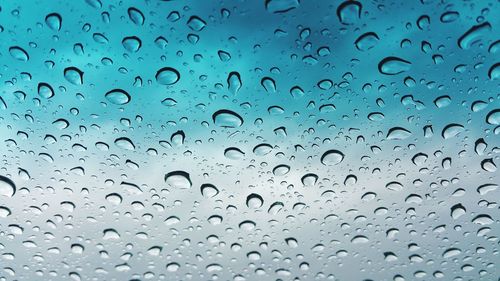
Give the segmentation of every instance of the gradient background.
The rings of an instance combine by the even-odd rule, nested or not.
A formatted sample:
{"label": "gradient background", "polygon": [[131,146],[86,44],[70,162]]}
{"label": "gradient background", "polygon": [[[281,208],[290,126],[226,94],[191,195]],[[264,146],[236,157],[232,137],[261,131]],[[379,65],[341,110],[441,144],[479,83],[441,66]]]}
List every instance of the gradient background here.
{"label": "gradient background", "polygon": [[[500,107],[499,79],[487,75],[499,59],[498,35],[500,4],[496,1],[363,1],[359,19],[351,10],[344,13],[354,18],[351,24],[341,24],[336,12],[342,1],[272,0],[272,5],[295,8],[281,14],[266,10],[264,1],[102,1],[102,7],[93,7],[86,1],[26,1],[0,2],[0,57],[1,97],[5,104],[0,111],[0,137],[1,175],[11,179],[18,189],[12,197],[0,195],[0,204],[12,213],[0,219],[0,280],[296,280],[499,280],[499,188],[481,196],[476,190],[481,184],[500,184],[500,175],[495,167],[485,171],[480,162],[486,159],[499,164],[499,128],[485,121],[487,114]],[[378,70],[379,61],[392,55],[411,62],[411,69],[398,75],[382,75]],[[225,128],[214,125],[212,114],[221,109],[234,110],[245,120],[241,127]],[[164,182],[164,175],[177,169],[190,173],[191,189],[175,189]],[[469,49],[461,49],[456,42],[470,27],[488,21],[492,28],[480,33]],[[180,72],[180,81],[170,86],[159,85],[155,79],[157,70],[171,66]],[[130,93],[131,101],[124,106],[107,102],[105,93],[117,87]],[[369,51],[359,51],[353,43],[365,32],[375,32],[379,39]],[[84,72],[83,85],[73,85],[64,78],[63,70],[73,65]],[[323,165],[319,158],[329,149],[339,150],[346,156],[338,165]],[[140,37],[143,46],[134,54],[124,49],[121,42],[126,35]],[[228,90],[228,73],[235,71],[241,75],[242,88],[235,94]],[[36,94],[38,82],[50,83],[56,95],[47,101]],[[60,31],[51,30],[44,21],[47,14],[60,13],[63,22]],[[400,126],[412,132],[405,140],[386,139],[389,129]],[[126,14],[129,7],[140,9],[145,17],[144,25],[135,25]],[[8,53],[11,46],[18,46],[30,53],[28,62],[18,61]],[[159,145],[181,129],[186,141],[168,148]],[[443,129],[454,122],[465,129],[450,139],[441,137]],[[208,182],[220,190],[215,198],[203,198],[199,187]],[[246,205],[247,195],[257,193],[264,199],[263,206],[254,210]],[[116,146],[113,141],[122,136],[131,139],[136,147],[132,152]],[[239,161],[226,158],[223,150],[235,146],[246,154]],[[190,29],[186,21],[196,15],[207,23],[200,32]],[[450,208],[460,202],[467,212],[457,220],[450,217]],[[254,147],[264,142],[274,147],[269,154],[262,156],[253,153]],[[276,92],[266,92],[260,81],[269,76],[276,82]],[[316,184],[305,187],[300,178],[311,172],[319,176]],[[103,230],[113,227],[121,236],[115,240],[103,240]],[[446,94],[452,99],[448,107],[438,108],[432,101]],[[459,17],[449,24],[439,20],[446,11],[456,11]],[[474,144],[481,137],[488,145],[482,156],[475,153]],[[291,166],[288,175],[273,175],[273,168],[281,164]],[[416,153],[428,154],[427,161],[419,167],[411,162]],[[119,193],[124,200],[116,206],[104,198],[111,193]],[[484,213],[493,219],[485,226],[471,220]],[[142,193],[130,192],[120,182],[131,182],[142,188]],[[325,78],[334,82],[332,89],[322,90],[316,84]],[[255,229],[248,231],[238,227],[245,219],[255,221]],[[441,255],[449,248],[460,248],[460,254],[447,259]],[[94,33],[104,34],[110,42],[101,45],[92,38]],[[295,99],[289,91],[296,85],[305,91],[303,96]],[[69,122],[69,128],[59,129],[53,122],[61,117]],[[161,35],[169,41],[163,50],[153,42]],[[284,205],[278,214],[267,212],[275,201]],[[206,220],[214,214],[223,217],[222,224],[214,225]],[[402,191],[387,190],[386,183],[401,182]],[[431,23],[419,29],[416,21],[426,14]],[[366,117],[374,111],[385,115],[378,123]],[[220,49],[231,54],[230,61],[221,61],[217,53]],[[159,257],[147,253],[152,246],[163,247]],[[175,272],[167,271],[166,265],[175,261],[181,267]],[[73,47],[77,42],[84,46],[84,55],[75,54]],[[166,225],[164,220],[173,215],[181,220],[173,225]],[[166,17],[176,10],[181,19],[172,23]],[[82,254],[73,252],[71,244],[81,244],[85,249]],[[169,97],[178,103],[170,108],[160,102]],[[480,100],[486,107],[476,112],[470,106]],[[434,134],[425,138],[423,127],[431,124]],[[297,247],[292,247],[284,241],[291,236],[297,240]],[[389,262],[383,256],[390,251],[399,258]],[[377,195],[371,201],[361,199],[368,191]],[[327,46],[331,53],[322,57],[317,50]],[[258,251],[261,259],[251,260],[247,253]],[[275,134],[274,129],[285,126],[286,136]],[[331,103],[336,109],[327,113],[320,108]],[[102,152],[95,143],[108,143],[109,149]],[[417,82],[411,88],[404,83],[406,76]],[[280,106],[283,113],[268,112],[271,106]],[[354,236],[365,236],[364,243],[353,243]],[[190,33],[200,37],[194,45],[188,39]],[[432,46],[427,53],[421,49],[424,40]],[[45,161],[40,153],[50,154],[54,161]],[[399,230],[394,238],[387,235],[389,229]],[[25,92],[25,99],[16,98],[15,91]],[[401,100],[407,95],[413,96],[413,104]],[[138,164],[138,170],[128,166],[127,159]],[[356,182],[344,182],[349,174],[357,178]],[[47,142],[46,135],[55,136],[57,143]],[[447,157],[452,160],[449,168],[442,164]],[[310,28],[310,36],[302,36],[304,28]],[[22,233],[14,231],[12,225],[23,227]],[[144,205],[143,209],[134,208],[136,200]],[[234,251],[233,243],[241,244],[240,251]],[[103,58],[111,59],[112,65],[103,64]],[[133,84],[139,75],[143,85]]]}

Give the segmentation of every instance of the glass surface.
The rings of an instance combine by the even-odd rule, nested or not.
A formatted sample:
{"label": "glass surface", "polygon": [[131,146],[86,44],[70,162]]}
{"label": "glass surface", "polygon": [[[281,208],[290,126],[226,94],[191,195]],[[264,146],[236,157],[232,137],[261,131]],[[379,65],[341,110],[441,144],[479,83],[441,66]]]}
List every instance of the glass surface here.
{"label": "glass surface", "polygon": [[500,187],[500,35],[500,4],[499,0],[469,1],[434,0],[390,1],[273,0],[140,0],[6,0],[0,2],[0,280],[228,280],[232,281],[255,280],[395,280],[500,280]]}

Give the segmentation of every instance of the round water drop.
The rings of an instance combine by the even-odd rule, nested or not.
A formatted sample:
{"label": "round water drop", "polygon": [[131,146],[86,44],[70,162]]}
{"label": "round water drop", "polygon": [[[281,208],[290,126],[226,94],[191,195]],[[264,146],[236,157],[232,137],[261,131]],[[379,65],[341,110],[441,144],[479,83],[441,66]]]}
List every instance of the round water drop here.
{"label": "round water drop", "polygon": [[122,203],[122,196],[117,193],[111,193],[107,195],[106,195],[105,199],[110,203],[114,205],[118,205]]}
{"label": "round water drop", "polygon": [[444,127],[442,131],[442,136],[444,139],[448,139],[454,137],[464,130],[464,126],[463,126],[459,124],[453,124],[455,123],[451,124],[450,124]]}
{"label": "round water drop", "polygon": [[12,57],[17,60],[26,62],[27,61],[29,60],[29,56],[27,52],[23,49],[22,48],[17,46],[14,46],[9,48],[9,52]]}
{"label": "round water drop", "polygon": [[324,80],[319,81],[317,85],[320,89],[324,90],[328,90],[333,86],[333,82],[332,81],[328,79],[324,79]]}
{"label": "round water drop", "polygon": [[376,46],[379,40],[380,40],[377,34],[373,32],[368,32],[361,35],[361,36],[356,39],[355,44],[356,48],[361,51],[367,51],[371,49]]}
{"label": "round water drop", "polygon": [[439,108],[443,108],[451,104],[451,97],[447,95],[443,96],[441,96],[435,99],[434,102],[435,106]]}
{"label": "round water drop", "polygon": [[131,140],[129,138],[125,137],[116,138],[114,142],[117,147],[128,150],[135,150],[135,146]]}
{"label": "round water drop", "polygon": [[495,125],[500,125],[500,109],[494,109],[488,113],[486,117],[486,121],[488,124]]}
{"label": "round water drop", "polygon": [[277,166],[273,169],[273,174],[276,176],[282,176],[287,174],[290,170],[290,166],[282,164]]}
{"label": "round water drop", "polygon": [[402,73],[407,71],[411,69],[411,64],[410,62],[400,58],[396,57],[385,57],[378,65],[378,69],[380,73],[388,75],[394,75]]}
{"label": "round water drop", "polygon": [[219,193],[219,192],[218,188],[211,184],[202,184],[200,188],[201,193],[203,197],[208,198],[212,198],[218,195]]}
{"label": "round water drop", "polygon": [[388,132],[386,138],[389,140],[402,140],[407,138],[411,136],[413,134],[408,130],[407,129],[400,127],[392,127]]}
{"label": "round water drop", "polygon": [[318,180],[318,175],[311,173],[307,173],[309,174],[304,175],[301,179],[302,184],[305,186],[312,186],[316,184]]}
{"label": "round water drop", "polygon": [[82,85],[83,83],[83,78],[84,72],[75,67],[69,67],[64,69],[64,76],[67,81],[74,85]]}
{"label": "round water drop", "polygon": [[191,29],[195,31],[200,31],[204,29],[207,24],[206,23],[206,22],[197,16],[191,16],[188,21],[187,24],[189,27]]}
{"label": "round water drop", "polygon": [[353,24],[357,22],[361,16],[362,6],[360,2],[356,1],[345,1],[338,6],[337,11],[337,16],[339,20],[342,24],[348,25]]}
{"label": "round water drop", "polygon": [[273,148],[270,144],[263,143],[254,147],[253,152],[255,154],[259,156],[263,156],[266,155],[271,152]]}
{"label": "round water drop", "polygon": [[115,240],[120,239],[121,236],[120,235],[115,229],[110,228],[108,229],[103,230],[103,240]]}
{"label": "round water drop", "polygon": [[250,231],[256,228],[256,223],[250,220],[244,220],[246,221],[243,221],[239,224],[239,228],[245,231]]}
{"label": "round water drop", "polygon": [[0,206],[0,218],[5,218],[10,215],[11,215],[11,213],[10,209],[4,206]]}
{"label": "round water drop", "polygon": [[262,207],[264,201],[262,197],[259,194],[253,193],[249,195],[248,195],[246,200],[246,204],[248,208],[255,209]]}
{"label": "round water drop", "polygon": [[497,168],[495,163],[494,162],[492,158],[488,158],[490,159],[485,159],[481,161],[481,166],[484,171],[491,172],[496,172]]}
{"label": "round water drop", "polygon": [[187,189],[191,188],[192,184],[189,173],[182,171],[174,171],[166,174],[164,179],[167,184],[174,188],[183,189]]}
{"label": "round water drop", "polygon": [[177,105],[177,101],[171,98],[167,98],[165,99],[160,103],[165,106],[170,107]]}
{"label": "round water drop", "polygon": [[229,128],[233,128],[240,127],[243,123],[243,118],[239,115],[236,113],[232,111],[224,109],[223,109],[214,113],[212,116],[213,121],[215,125],[222,127]]}
{"label": "round water drop", "polygon": [[131,36],[129,37],[124,37],[122,40],[122,45],[127,51],[132,52],[138,52],[142,45],[142,43],[141,39],[135,36]]}
{"label": "round water drop", "polygon": [[386,188],[393,191],[401,191],[403,189],[403,185],[401,183],[394,181],[392,182],[390,182],[386,184]]}
{"label": "round water drop", "polygon": [[358,235],[354,237],[351,240],[351,242],[354,244],[364,244],[369,242],[369,240],[366,236],[360,235]]}
{"label": "round water drop", "polygon": [[321,163],[325,165],[334,165],[338,164],[342,162],[345,156],[344,155],[341,151],[337,150],[327,150],[321,157]]}
{"label": "round water drop", "polygon": [[449,258],[459,255],[461,252],[461,250],[457,248],[451,248],[447,249],[444,253],[443,251],[442,257],[445,258]]}
{"label": "round water drop", "polygon": [[49,28],[55,31],[59,31],[61,28],[62,22],[62,18],[59,14],[55,13],[50,13],[52,14],[48,14],[45,18],[45,22]]}
{"label": "round water drop", "polygon": [[383,113],[379,112],[373,112],[369,114],[367,118],[372,121],[382,121],[385,117]]}
{"label": "round water drop", "polygon": [[123,105],[129,103],[131,99],[130,95],[128,93],[121,89],[115,89],[110,91],[105,94],[105,98],[110,102],[116,105]]}
{"label": "round water drop", "polygon": [[302,88],[299,87],[299,86],[295,86],[290,89],[290,94],[291,94],[293,98],[297,99],[305,95],[305,93]]}
{"label": "round water drop", "polygon": [[460,204],[456,204],[451,207],[451,211],[450,214],[453,219],[458,219],[462,216],[466,214],[466,210],[464,206],[463,205],[459,203]]}
{"label": "round water drop", "polygon": [[488,72],[488,76],[490,79],[491,80],[495,80],[500,79],[500,63],[495,63],[497,64],[492,65],[489,70]]}
{"label": "round water drop", "polygon": [[0,176],[0,196],[12,197],[16,192],[16,187],[13,181],[8,178],[4,176]]}
{"label": "round water drop", "polygon": [[176,224],[180,222],[180,218],[179,218],[176,216],[169,216],[169,217],[165,219],[164,223],[169,226],[172,225]]}
{"label": "round water drop", "polygon": [[143,25],[145,20],[145,18],[142,12],[136,8],[134,7],[130,7],[128,10],[128,15],[130,19],[134,24],[139,25]]}
{"label": "round water drop", "polygon": [[169,67],[164,67],[157,71],[156,75],[155,76],[157,82],[162,85],[172,85],[178,82],[180,78],[180,74],[179,73],[176,69]]}
{"label": "round water drop", "polygon": [[440,16],[440,21],[444,23],[450,23],[458,19],[459,17],[459,13],[455,11],[448,11],[444,13]]}
{"label": "round water drop", "polygon": [[232,160],[239,160],[244,158],[245,154],[245,153],[238,148],[234,147],[230,147],[226,149],[225,148],[224,155],[225,157]]}
{"label": "round water drop", "polygon": [[170,263],[169,262],[166,266],[166,270],[169,272],[177,272],[179,270],[180,266],[178,263],[174,262]]}
{"label": "round water drop", "polygon": [[49,99],[53,97],[54,95],[54,91],[52,87],[49,84],[45,83],[39,83],[38,86],[38,93],[42,98]]}

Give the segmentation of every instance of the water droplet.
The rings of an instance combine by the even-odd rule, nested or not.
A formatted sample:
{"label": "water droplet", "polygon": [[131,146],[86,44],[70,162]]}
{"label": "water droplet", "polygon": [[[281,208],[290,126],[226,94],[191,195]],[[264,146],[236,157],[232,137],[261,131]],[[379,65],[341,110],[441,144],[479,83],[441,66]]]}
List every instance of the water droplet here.
{"label": "water droplet", "polygon": [[242,86],[242,83],[240,74],[237,72],[232,72],[228,74],[227,82],[229,91],[234,95],[235,95],[238,93]]}
{"label": "water droplet", "polygon": [[[129,37],[124,37],[122,40],[122,44],[125,49],[130,52],[135,53],[133,52],[138,52],[142,45],[142,43],[141,39],[135,36],[131,36]],[[157,79],[158,81],[158,76]]]}
{"label": "water droplet", "polygon": [[49,99],[53,97],[54,95],[54,91],[52,87],[49,84],[45,83],[39,83],[38,86],[38,93],[42,98]]}
{"label": "water droplet", "polygon": [[6,177],[0,175],[0,196],[12,197],[16,192],[16,186],[13,181]]}
{"label": "water droplet", "polygon": [[116,138],[114,142],[117,147],[128,150],[135,150],[135,146],[131,140],[129,138],[125,137]]}
{"label": "water droplet", "polygon": [[84,72],[75,67],[69,67],[64,69],[64,76],[67,81],[74,85],[82,85],[83,83],[83,78]]}
{"label": "water droplet", "polygon": [[388,132],[386,138],[389,140],[403,140],[411,136],[412,134],[410,131],[404,128],[400,127],[392,127]]}
{"label": "water droplet", "polygon": [[55,31],[59,31],[61,28],[62,22],[62,18],[59,14],[55,13],[50,13],[52,14],[48,14],[45,18],[45,22],[49,28]]}
{"label": "water droplet", "polygon": [[451,207],[451,217],[454,219],[458,219],[462,216],[466,214],[466,210],[464,206],[463,205],[459,203],[460,204],[456,204]]}
{"label": "water droplet", "polygon": [[128,15],[130,19],[134,24],[139,25],[143,25],[145,20],[145,18],[142,12],[138,9],[134,7],[130,7],[128,10]]}
{"label": "water droplet", "polygon": [[321,163],[324,165],[334,165],[338,164],[342,162],[345,156],[344,155],[341,151],[332,149],[325,152],[321,157]]}
{"label": "water droplet", "polygon": [[203,30],[206,26],[207,25],[206,22],[197,16],[191,16],[188,21],[187,23],[190,29],[194,30],[195,31],[199,31]]}
{"label": "water droplet", "polygon": [[248,208],[255,209],[261,208],[264,202],[263,198],[258,194],[254,193],[253,193],[249,195],[248,195],[246,200],[246,204]]}
{"label": "water droplet", "polygon": [[360,2],[351,0],[350,1],[346,1],[340,4],[337,9],[337,16],[339,20],[342,24],[348,25],[356,23],[360,18],[361,17],[362,5]]}
{"label": "water droplet", "polygon": [[124,105],[130,102],[131,98],[129,94],[123,90],[121,89],[115,89],[110,91],[105,94],[105,98],[110,102],[116,105]]}
{"label": "water droplet", "polygon": [[378,64],[378,68],[380,73],[388,75],[396,75],[410,70],[411,66],[410,62],[400,58],[396,57],[386,57]]}
{"label": "water droplet", "polygon": [[379,38],[377,34],[373,32],[368,32],[363,34],[356,39],[355,44],[356,48],[361,51],[367,51],[371,49],[377,45],[379,40]]}
{"label": "water droplet", "polygon": [[491,29],[492,28],[490,23],[488,22],[484,22],[480,24],[473,26],[458,39],[458,46],[463,49],[469,49],[473,44],[477,42],[488,33]]}
{"label": "water droplet", "polygon": [[238,148],[234,147],[230,147],[230,148],[225,149],[224,154],[225,157],[232,160],[239,160],[244,158],[245,154],[245,153]]}
{"label": "water droplet", "polygon": [[27,52],[22,48],[18,46],[14,46],[9,48],[9,52],[12,57],[17,60],[26,62],[29,60],[29,56]]}
{"label": "water droplet", "polygon": [[228,128],[233,128],[240,127],[243,123],[243,118],[235,112],[228,110],[224,109],[216,111],[212,116],[213,121],[216,126]]}
{"label": "water droplet", "polygon": [[162,85],[172,85],[178,82],[180,78],[180,74],[179,73],[176,69],[169,67],[164,67],[157,71],[156,75],[155,76],[157,82]]}
{"label": "water droplet", "polygon": [[206,198],[212,198],[218,195],[219,194],[219,190],[214,185],[210,184],[202,184],[200,188],[202,196]]}
{"label": "water droplet", "polygon": [[487,114],[486,118],[486,122],[491,125],[500,125],[500,109],[494,109]]}
{"label": "water droplet", "polygon": [[448,139],[454,137],[460,133],[460,132],[464,131],[464,127],[462,125],[452,123],[454,124],[450,124],[444,127],[442,132],[442,136],[444,139]]}
{"label": "water droplet", "polygon": [[190,177],[190,176],[187,172],[181,171],[174,171],[166,174],[164,179],[166,183],[170,186],[174,188],[181,189],[187,189],[191,188],[192,184]]}

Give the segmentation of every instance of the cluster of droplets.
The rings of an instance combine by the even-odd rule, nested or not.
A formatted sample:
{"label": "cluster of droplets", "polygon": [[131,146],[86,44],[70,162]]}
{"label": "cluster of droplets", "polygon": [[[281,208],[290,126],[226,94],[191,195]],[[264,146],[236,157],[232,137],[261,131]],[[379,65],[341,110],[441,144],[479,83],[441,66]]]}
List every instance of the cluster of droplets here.
{"label": "cluster of droplets", "polygon": [[495,280],[499,277],[498,220],[500,117],[500,41],[495,31],[500,4],[492,0],[479,3],[423,0],[412,3],[396,2],[267,0],[232,3],[204,1],[117,1],[83,0],[66,3],[60,0],[38,9],[29,3],[0,3],[0,32],[5,38],[1,51],[0,134],[3,138],[0,177],[0,239],[0,281],[7,280],[323,280]]}

